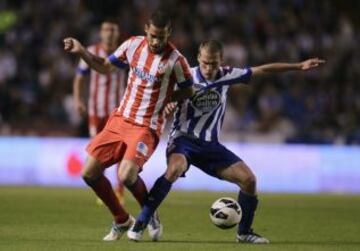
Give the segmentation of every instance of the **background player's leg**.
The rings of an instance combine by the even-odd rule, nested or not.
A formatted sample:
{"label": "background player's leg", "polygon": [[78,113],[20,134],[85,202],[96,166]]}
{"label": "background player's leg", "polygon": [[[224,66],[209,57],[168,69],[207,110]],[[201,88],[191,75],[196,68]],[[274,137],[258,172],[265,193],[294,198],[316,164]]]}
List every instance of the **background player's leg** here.
{"label": "background player's leg", "polygon": [[105,169],[100,162],[98,162],[94,157],[89,156],[86,161],[83,171],[82,175],[84,180],[94,191],[97,195],[105,204],[109,209],[114,217],[115,223],[123,223],[128,219],[129,215],[120,204],[112,188],[110,181],[103,174]]}
{"label": "background player's leg", "polygon": [[238,185],[241,189],[238,196],[238,201],[241,207],[243,212],[243,216],[240,223],[238,227],[238,234],[245,234],[251,231],[251,227],[253,222],[255,211],[257,207],[258,201],[256,193],[256,177],[248,166],[243,162],[238,162],[227,168],[221,169],[217,173],[219,177],[223,179]]}
{"label": "background player's leg", "polygon": [[148,199],[142,211],[136,220],[142,222],[146,226],[152,216],[158,207],[165,198],[169,192],[173,183],[186,171],[187,167],[187,161],[185,156],[181,154],[170,154],[168,161],[168,166],[166,171],[164,175],[163,175],[157,179],[149,193]]}

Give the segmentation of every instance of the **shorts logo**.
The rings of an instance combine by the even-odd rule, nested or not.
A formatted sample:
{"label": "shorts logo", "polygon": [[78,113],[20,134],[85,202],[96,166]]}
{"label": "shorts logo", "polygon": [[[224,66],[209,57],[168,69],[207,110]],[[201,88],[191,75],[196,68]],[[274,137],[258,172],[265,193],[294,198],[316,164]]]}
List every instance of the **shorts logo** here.
{"label": "shorts logo", "polygon": [[147,156],[148,152],[148,148],[146,144],[143,142],[139,142],[137,146],[137,151],[142,154],[142,155]]}

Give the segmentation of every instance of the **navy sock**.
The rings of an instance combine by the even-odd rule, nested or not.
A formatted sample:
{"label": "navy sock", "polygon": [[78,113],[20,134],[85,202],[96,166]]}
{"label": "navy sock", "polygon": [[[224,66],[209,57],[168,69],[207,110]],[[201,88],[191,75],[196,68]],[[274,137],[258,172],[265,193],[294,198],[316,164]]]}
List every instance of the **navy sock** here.
{"label": "navy sock", "polygon": [[146,202],[140,214],[137,219],[137,221],[142,221],[146,226],[150,220],[151,217],[154,213],[158,207],[165,198],[171,189],[172,183],[169,181],[163,176],[160,176],[156,181],[154,185],[150,191]]}
{"label": "navy sock", "polygon": [[241,207],[242,211],[242,218],[238,226],[238,234],[244,234],[248,233],[251,229],[251,225],[252,225],[256,208],[257,208],[258,200],[256,195],[249,195],[241,191],[240,190],[238,197],[238,202]]}

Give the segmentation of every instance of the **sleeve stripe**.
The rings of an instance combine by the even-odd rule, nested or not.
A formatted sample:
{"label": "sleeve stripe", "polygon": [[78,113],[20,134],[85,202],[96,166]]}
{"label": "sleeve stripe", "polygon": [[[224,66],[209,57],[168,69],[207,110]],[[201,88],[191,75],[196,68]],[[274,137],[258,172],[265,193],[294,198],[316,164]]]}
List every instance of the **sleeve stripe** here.
{"label": "sleeve stripe", "polygon": [[77,74],[86,75],[90,74],[90,69],[88,68],[82,68],[78,67],[76,71]]}
{"label": "sleeve stripe", "polygon": [[118,59],[115,55],[110,55],[108,58],[111,63],[116,66],[120,68],[124,68],[128,65],[127,64]]}
{"label": "sleeve stripe", "polygon": [[192,85],[193,85],[193,79],[190,70],[190,68],[185,58],[181,56],[180,56],[176,62],[175,65],[174,70],[174,74],[176,79],[177,87],[181,89],[188,87]]}

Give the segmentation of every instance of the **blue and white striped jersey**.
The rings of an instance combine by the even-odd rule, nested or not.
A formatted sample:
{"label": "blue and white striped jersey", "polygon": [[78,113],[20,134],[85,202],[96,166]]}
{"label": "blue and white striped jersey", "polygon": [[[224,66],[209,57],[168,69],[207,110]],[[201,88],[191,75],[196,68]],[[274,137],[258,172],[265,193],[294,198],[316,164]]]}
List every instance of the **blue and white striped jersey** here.
{"label": "blue and white striped jersey", "polygon": [[223,121],[226,107],[227,93],[230,86],[234,84],[244,83],[248,83],[252,73],[250,68],[240,69],[242,68],[220,67],[215,82],[206,81],[202,75],[199,67],[193,67],[191,71],[194,81],[195,95],[190,99],[186,100],[179,104],[175,112],[170,138],[174,138],[185,134],[207,141],[213,141],[217,142],[220,131]]}

